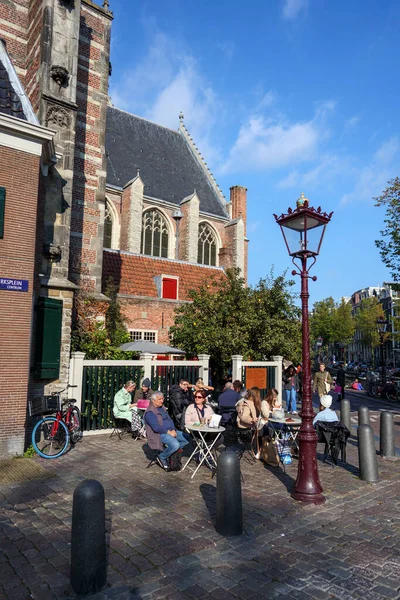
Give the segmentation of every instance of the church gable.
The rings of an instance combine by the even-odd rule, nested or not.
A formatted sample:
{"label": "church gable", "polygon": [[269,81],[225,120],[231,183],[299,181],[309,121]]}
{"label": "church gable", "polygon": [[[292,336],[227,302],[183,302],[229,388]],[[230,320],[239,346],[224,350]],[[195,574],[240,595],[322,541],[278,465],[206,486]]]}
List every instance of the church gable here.
{"label": "church gable", "polygon": [[138,170],[144,183],[144,196],[178,204],[196,191],[200,201],[200,211],[217,217],[228,218],[227,212],[208,176],[194,155],[181,132],[172,130],[112,107],[107,108],[106,137],[107,171],[107,184],[122,188],[135,176]]}

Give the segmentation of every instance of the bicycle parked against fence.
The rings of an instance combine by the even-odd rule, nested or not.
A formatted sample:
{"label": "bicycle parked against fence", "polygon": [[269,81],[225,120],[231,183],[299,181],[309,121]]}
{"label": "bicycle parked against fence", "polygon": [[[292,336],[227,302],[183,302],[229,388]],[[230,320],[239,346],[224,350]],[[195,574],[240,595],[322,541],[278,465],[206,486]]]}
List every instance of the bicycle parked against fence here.
{"label": "bicycle parked against fence", "polygon": [[388,400],[395,401],[400,398],[400,380],[396,381],[388,381],[383,385],[373,385],[371,389],[372,395],[376,397],[386,398]]}
{"label": "bicycle parked against fence", "polygon": [[[70,387],[77,387],[68,385],[65,389],[47,396],[39,397],[29,401],[29,412],[31,416],[41,415],[42,417],[36,424],[32,433],[32,444],[35,450],[41,457],[50,459],[60,457],[67,450],[69,443],[74,444],[82,438],[81,419],[81,415],[79,410],[74,404],[76,400],[67,398],[62,400],[61,395]],[[55,414],[55,416],[50,416],[50,414]]]}

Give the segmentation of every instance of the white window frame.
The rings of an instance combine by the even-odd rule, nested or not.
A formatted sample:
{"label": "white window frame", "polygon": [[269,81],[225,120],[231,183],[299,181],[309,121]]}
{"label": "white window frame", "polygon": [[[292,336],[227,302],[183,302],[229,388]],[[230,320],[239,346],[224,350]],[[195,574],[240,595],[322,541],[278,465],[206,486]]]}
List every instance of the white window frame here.
{"label": "white window frame", "polygon": [[[157,343],[158,339],[158,331],[156,330],[140,329],[133,328],[128,329],[131,339],[132,342],[137,341],[151,341],[155,343]],[[145,334],[150,334],[154,334],[155,337],[154,340],[146,340],[145,338]],[[136,339],[132,339],[134,338],[130,334],[135,332],[136,333],[140,333],[141,337]]]}
{"label": "white window frame", "polygon": [[[205,225],[209,227],[212,232],[214,236],[216,247],[216,262],[215,266],[217,267],[219,266],[219,251],[222,246],[221,240],[218,232],[214,226],[209,221],[205,219],[201,219],[198,224],[197,243],[197,255],[198,253],[199,231],[201,225]],[[202,265],[205,263],[201,263],[197,262],[197,264]],[[207,266],[213,266],[215,265],[204,265]]]}
{"label": "white window frame", "polygon": [[[160,295],[161,299],[169,300],[174,301],[178,301],[179,299],[179,276],[175,276],[166,274],[162,274],[164,275],[161,275],[161,286]],[[165,279],[173,279],[177,281],[177,296],[175,299],[165,298],[164,298],[162,294],[163,290],[163,280]]]}

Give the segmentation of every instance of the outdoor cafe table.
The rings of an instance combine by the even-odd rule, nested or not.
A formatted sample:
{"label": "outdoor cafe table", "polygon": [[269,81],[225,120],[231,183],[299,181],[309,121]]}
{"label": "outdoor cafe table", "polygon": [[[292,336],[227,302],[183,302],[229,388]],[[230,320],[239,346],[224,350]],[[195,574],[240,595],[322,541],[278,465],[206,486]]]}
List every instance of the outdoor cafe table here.
{"label": "outdoor cafe table", "polygon": [[[301,418],[296,415],[287,414],[284,418],[279,418],[269,417],[268,422],[274,431],[274,438],[278,437],[278,434],[282,432],[282,433],[287,434],[287,439],[293,442],[293,443],[298,449],[297,438],[301,423]],[[279,425],[283,425],[283,427],[279,427]]]}
{"label": "outdoor cafe table", "polygon": [[[190,433],[195,446],[195,448],[185,465],[183,466],[182,471],[184,471],[191,461],[195,459],[196,454],[199,454],[199,463],[197,467],[194,471],[191,477],[192,479],[194,477],[201,466],[206,459],[208,464],[212,469],[216,469],[217,465],[216,457],[212,451],[216,443],[225,429],[224,427],[214,427],[212,428],[207,425],[199,425],[201,426],[190,425],[185,427]],[[207,439],[207,434],[213,434],[212,439]],[[198,436],[194,434],[198,432]]]}

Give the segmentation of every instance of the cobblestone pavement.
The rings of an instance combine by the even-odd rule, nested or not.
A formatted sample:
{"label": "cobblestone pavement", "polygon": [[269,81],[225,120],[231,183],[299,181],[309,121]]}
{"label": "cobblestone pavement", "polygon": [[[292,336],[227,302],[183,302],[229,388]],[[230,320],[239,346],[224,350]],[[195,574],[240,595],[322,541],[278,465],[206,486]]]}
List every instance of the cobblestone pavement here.
{"label": "cobblestone pavement", "polygon": [[356,439],[349,439],[348,464],[334,468],[318,462],[326,503],[319,506],[305,505],[293,500],[290,495],[297,469],[296,460],[285,471],[242,459],[244,519],[244,532],[242,536],[224,539],[215,532],[215,481],[204,467],[192,481],[190,472],[164,473],[156,465],[146,470],[148,462],[141,442],[99,435],[85,438],[74,450],[54,461],[35,459],[55,477],[0,486],[0,598],[13,600],[75,598],[69,582],[70,533],[73,489],[84,478],[95,478],[102,482],[106,495],[107,536],[109,544],[107,588],[90,599],[195,599],[208,598],[220,600],[252,598],[374,600],[400,598],[400,516],[399,512],[400,462],[379,459],[380,482],[372,485],[358,479]]}

